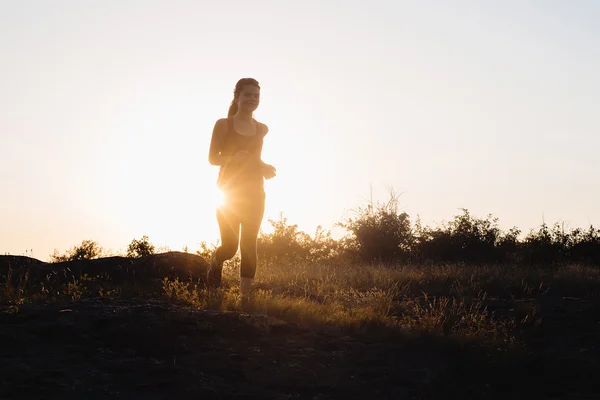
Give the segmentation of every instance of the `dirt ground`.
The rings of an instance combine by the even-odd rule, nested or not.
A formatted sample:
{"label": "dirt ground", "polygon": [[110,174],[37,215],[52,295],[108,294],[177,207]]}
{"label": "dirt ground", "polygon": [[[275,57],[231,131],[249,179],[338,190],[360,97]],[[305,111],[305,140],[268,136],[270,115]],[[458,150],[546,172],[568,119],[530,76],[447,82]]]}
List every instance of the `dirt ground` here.
{"label": "dirt ground", "polygon": [[[18,314],[0,313],[0,355],[2,362],[0,381],[0,399],[95,399],[112,398],[177,399],[181,398],[344,399],[376,397],[393,399],[446,398],[593,398],[597,392],[598,348],[575,354],[562,354],[551,338],[536,338],[538,351],[531,355],[486,357],[475,348],[466,348],[434,338],[404,336],[383,331],[351,335],[340,331],[301,327],[264,316],[233,312],[200,311],[163,301],[133,300],[124,301],[99,299],[67,304],[32,305],[23,307]],[[585,346],[584,340],[598,344],[598,327],[591,337],[571,334],[573,341]],[[563,327],[574,333],[578,326]],[[569,342],[567,335],[554,339]]]}
{"label": "dirt ground", "polygon": [[381,328],[359,332],[321,326],[302,326],[254,313],[198,310],[160,298],[88,298],[78,301],[23,304],[15,314],[7,305],[0,305],[0,399],[190,399],[194,398],[327,399],[448,399],[455,398],[484,399],[600,399],[599,371],[600,306],[594,300],[548,297],[540,307],[544,323],[521,349],[508,352],[475,344],[463,344],[450,338],[408,334]]}

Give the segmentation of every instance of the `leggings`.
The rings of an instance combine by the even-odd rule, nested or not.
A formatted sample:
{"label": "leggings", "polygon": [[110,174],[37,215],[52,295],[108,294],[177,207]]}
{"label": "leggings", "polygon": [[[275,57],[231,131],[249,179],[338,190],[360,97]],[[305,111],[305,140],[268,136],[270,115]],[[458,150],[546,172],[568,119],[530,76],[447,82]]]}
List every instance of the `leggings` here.
{"label": "leggings", "polygon": [[[220,230],[222,244],[216,251],[216,262],[221,263],[234,257],[237,252],[239,244],[241,255],[240,277],[254,279],[256,270],[257,256],[257,250],[256,245],[258,235],[264,214],[265,202],[264,196],[259,196],[249,200],[226,201],[224,205],[217,209],[217,219]],[[240,236],[240,227],[241,229],[241,239]]]}

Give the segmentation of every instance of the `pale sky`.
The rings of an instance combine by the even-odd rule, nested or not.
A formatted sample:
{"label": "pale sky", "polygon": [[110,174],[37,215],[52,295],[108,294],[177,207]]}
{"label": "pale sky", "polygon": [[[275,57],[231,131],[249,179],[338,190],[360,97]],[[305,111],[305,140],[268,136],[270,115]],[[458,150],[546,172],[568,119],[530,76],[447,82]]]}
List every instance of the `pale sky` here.
{"label": "pale sky", "polygon": [[269,126],[262,158],[278,168],[278,176],[267,183],[267,209],[263,227],[280,212],[309,234],[320,224],[327,230],[369,199],[371,186],[374,200],[386,200],[389,185],[399,192],[402,210],[432,226],[451,219],[465,207],[478,217],[498,216],[503,230],[515,226],[527,232],[543,223],[565,222],[567,227],[600,226],[600,24],[600,1],[340,1],[81,1],[0,1],[0,253],[23,254],[32,248],[34,257],[46,261],[55,248],[62,252],[88,238],[113,251],[124,250],[132,239],[147,235],[152,243],[176,250],[198,248],[199,241],[217,242],[218,232],[214,208],[216,168],[207,163],[208,148],[214,122],[226,114],[237,79],[250,76],[260,81],[262,101],[255,117]]}

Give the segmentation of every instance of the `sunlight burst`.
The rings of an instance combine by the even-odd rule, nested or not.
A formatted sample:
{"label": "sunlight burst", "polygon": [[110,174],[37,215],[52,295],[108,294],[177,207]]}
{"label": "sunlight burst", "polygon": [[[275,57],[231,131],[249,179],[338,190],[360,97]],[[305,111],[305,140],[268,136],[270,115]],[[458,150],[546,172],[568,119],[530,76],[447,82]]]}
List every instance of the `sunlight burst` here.
{"label": "sunlight burst", "polygon": [[212,192],[212,196],[211,201],[213,208],[218,208],[222,206],[224,202],[224,194],[219,188],[215,188]]}

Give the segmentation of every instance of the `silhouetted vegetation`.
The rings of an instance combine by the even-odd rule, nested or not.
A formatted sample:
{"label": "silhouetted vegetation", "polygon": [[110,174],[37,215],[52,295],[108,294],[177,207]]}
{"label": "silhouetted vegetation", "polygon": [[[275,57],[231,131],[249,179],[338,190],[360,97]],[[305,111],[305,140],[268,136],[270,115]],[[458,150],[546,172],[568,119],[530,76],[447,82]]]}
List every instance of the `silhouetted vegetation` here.
{"label": "silhouetted vegetation", "polygon": [[484,218],[475,217],[465,208],[450,221],[434,227],[422,226],[419,219],[412,223],[409,214],[400,211],[398,197],[392,192],[387,202],[371,203],[354,211],[355,215],[338,224],[347,230],[347,236],[336,242],[329,233],[319,229],[314,237],[298,230],[297,225],[289,225],[283,216],[277,221],[270,221],[275,230],[270,234],[260,236],[258,244],[260,256],[277,259],[284,257],[288,259],[298,258],[319,261],[342,257],[349,258],[357,257],[364,262],[376,262],[393,263],[406,262],[419,264],[428,263],[499,264],[512,264],[528,266],[539,265],[577,264],[600,265],[600,231],[591,225],[586,231],[579,228],[568,231],[559,222],[550,228],[545,222],[538,228],[529,232],[524,238],[520,238],[521,230],[516,227],[503,231],[498,224],[498,219],[489,214]]}
{"label": "silhouetted vegetation", "polygon": [[132,241],[128,246],[127,253],[127,257],[133,258],[137,258],[154,254],[155,250],[155,246],[150,243],[148,236],[144,235],[140,240],[134,239]]}
{"label": "silhouetted vegetation", "polygon": [[[572,264],[600,266],[600,230],[593,226],[568,230],[558,222],[551,226],[545,223],[522,236],[522,231],[516,226],[504,232],[499,226],[497,218],[490,214],[483,218],[472,215],[468,209],[463,209],[449,221],[434,227],[423,226],[418,217],[414,223],[408,214],[400,210],[398,196],[392,191],[387,202],[371,202],[354,210],[354,214],[336,225],[348,231],[345,237],[335,240],[330,232],[319,226],[313,235],[304,232],[282,215],[277,219],[267,220],[273,230],[269,233],[261,232],[257,241],[259,259],[276,263],[299,261],[317,262],[350,261],[393,263],[430,264],[451,263],[455,264],[545,266]],[[50,257],[50,262],[59,262],[92,259],[108,255],[95,241],[86,240],[61,255],[56,249]],[[133,239],[128,246],[126,254],[118,254],[131,258],[139,258],[170,249],[156,249],[146,235],[139,239]],[[216,247],[203,241],[196,253],[208,260]],[[232,260],[233,264],[239,263],[239,255]]]}
{"label": "silhouetted vegetation", "polygon": [[354,218],[350,218],[337,224],[349,231],[351,235],[348,241],[349,247],[357,251],[361,259],[369,261],[377,260],[382,261],[408,260],[415,245],[415,239],[408,214],[399,211],[398,197],[392,193],[389,200],[385,203],[375,204],[371,203],[364,207],[359,207]]}
{"label": "silhouetted vegetation", "polygon": [[98,258],[103,255],[103,250],[98,244],[98,243],[92,240],[83,240],[81,244],[72,248],[65,253],[61,254],[55,249],[54,253],[50,257],[50,262],[54,262],[56,263],[61,262],[81,260],[86,260]]}
{"label": "silhouetted vegetation", "polygon": [[305,260],[312,261],[320,261],[329,260],[340,255],[341,244],[333,239],[329,231],[324,231],[320,225],[312,237],[308,234],[299,230],[297,224],[290,225],[285,217],[281,214],[278,220],[268,220],[274,231],[268,234],[262,233],[257,240],[257,245],[259,257],[271,259],[277,262]]}

